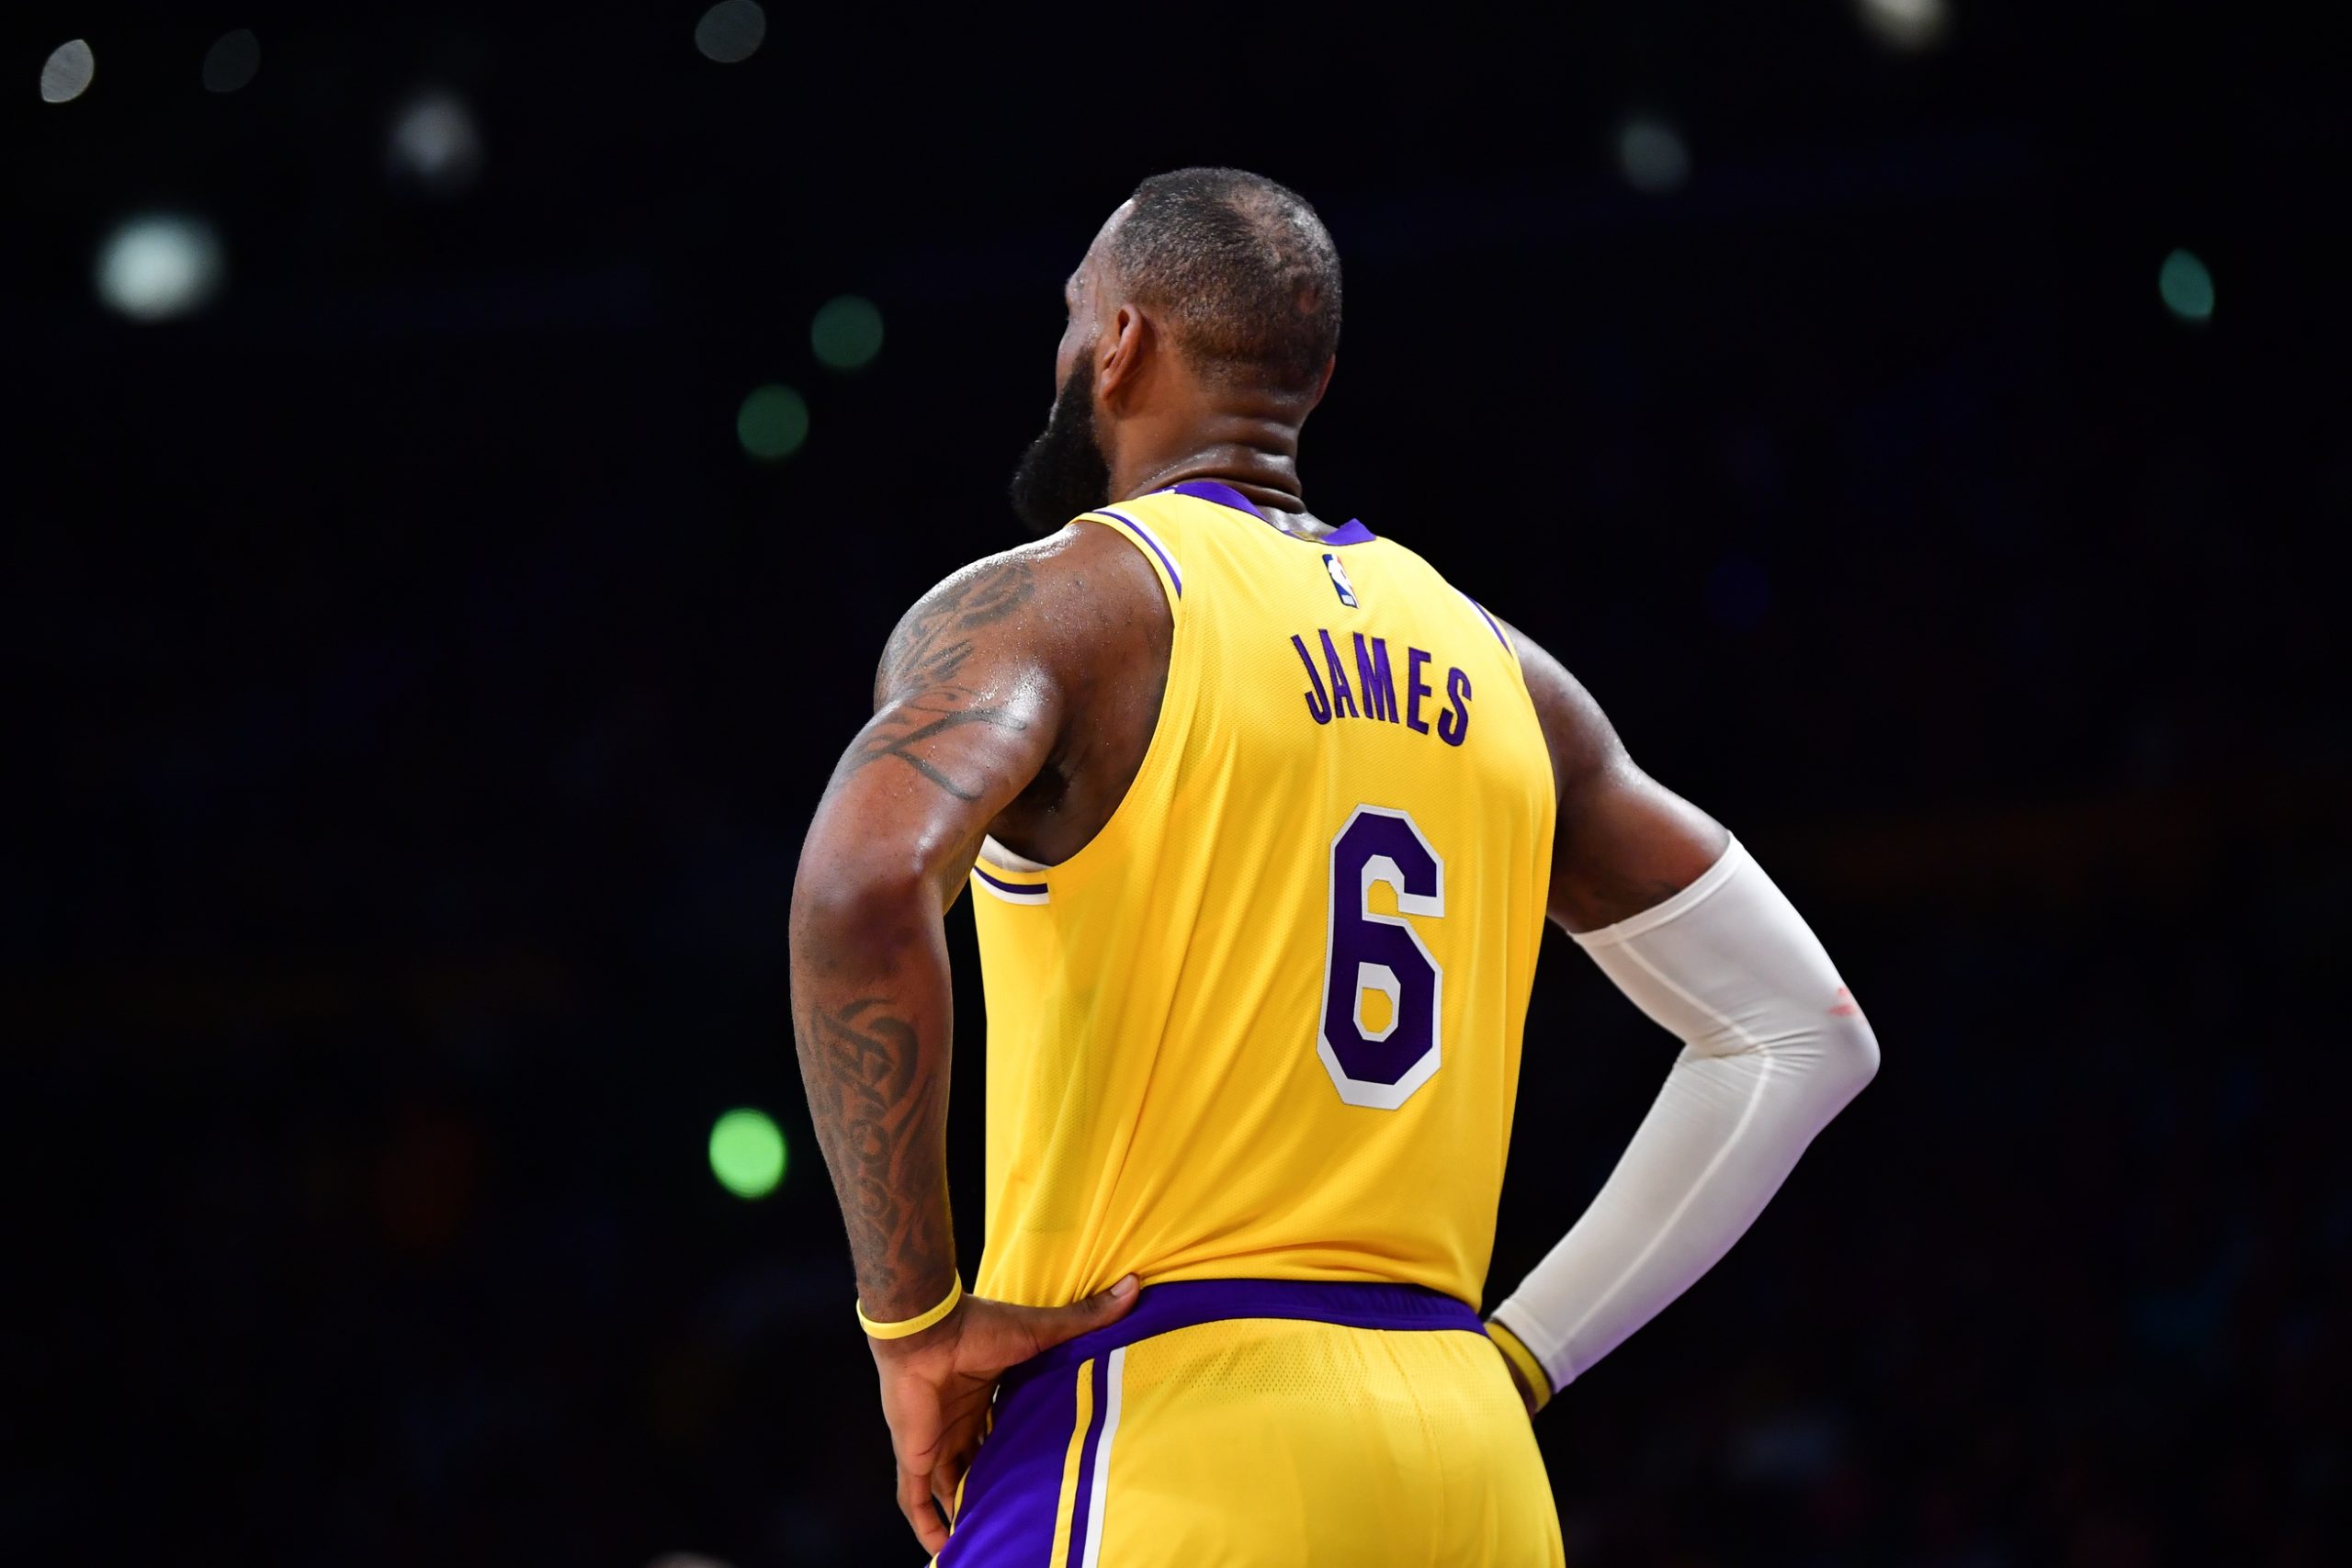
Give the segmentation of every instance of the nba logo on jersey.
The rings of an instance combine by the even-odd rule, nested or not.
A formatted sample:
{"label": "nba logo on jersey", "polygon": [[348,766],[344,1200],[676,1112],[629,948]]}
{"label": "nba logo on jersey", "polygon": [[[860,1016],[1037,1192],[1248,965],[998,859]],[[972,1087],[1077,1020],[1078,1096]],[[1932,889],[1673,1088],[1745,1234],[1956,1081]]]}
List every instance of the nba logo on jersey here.
{"label": "nba logo on jersey", "polygon": [[1350,607],[1358,607],[1358,601],[1344,568],[1335,554],[1326,553],[1323,557],[1324,563],[1331,578],[1338,595],[1342,604]]}

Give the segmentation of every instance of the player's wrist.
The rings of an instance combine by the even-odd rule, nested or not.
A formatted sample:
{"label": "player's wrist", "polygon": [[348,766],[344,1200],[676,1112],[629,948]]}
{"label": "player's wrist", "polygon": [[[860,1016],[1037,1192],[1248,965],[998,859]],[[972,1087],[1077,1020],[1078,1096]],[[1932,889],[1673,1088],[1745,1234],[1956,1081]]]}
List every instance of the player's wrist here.
{"label": "player's wrist", "polygon": [[967,1325],[970,1299],[967,1295],[948,1316],[913,1335],[886,1340],[868,1336],[865,1341],[876,1363],[886,1369],[896,1365],[921,1362],[936,1354],[943,1354],[961,1337]]}
{"label": "player's wrist", "polygon": [[894,1320],[881,1320],[868,1314],[861,1299],[856,1305],[856,1317],[877,1356],[914,1353],[953,1337],[969,1301],[959,1276],[952,1276],[947,1289],[933,1305],[920,1313]]}
{"label": "player's wrist", "polygon": [[1547,1404],[1555,1393],[1548,1375],[1540,1361],[1511,1329],[1498,1320],[1489,1316],[1485,1325],[1488,1337],[1500,1353],[1513,1382],[1532,1416]]}

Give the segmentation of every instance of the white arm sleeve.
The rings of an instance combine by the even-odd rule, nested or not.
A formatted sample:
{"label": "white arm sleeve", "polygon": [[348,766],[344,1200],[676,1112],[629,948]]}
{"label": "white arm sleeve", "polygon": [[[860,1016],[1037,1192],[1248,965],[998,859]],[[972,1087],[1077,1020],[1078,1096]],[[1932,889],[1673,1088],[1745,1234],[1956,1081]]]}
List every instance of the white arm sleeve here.
{"label": "white arm sleeve", "polygon": [[1619,924],[1575,938],[1608,976],[1647,1016],[1686,1043],[1660,1094],[1611,1176],[1582,1217],[1493,1315],[1536,1356],[1558,1389],[1589,1368],[1711,1269],[1752,1223],[1815,1135],[1871,1077],[1880,1057],[1875,1039],[1817,939],[1769,877],[1736,841],[1699,880],[1664,903]]}

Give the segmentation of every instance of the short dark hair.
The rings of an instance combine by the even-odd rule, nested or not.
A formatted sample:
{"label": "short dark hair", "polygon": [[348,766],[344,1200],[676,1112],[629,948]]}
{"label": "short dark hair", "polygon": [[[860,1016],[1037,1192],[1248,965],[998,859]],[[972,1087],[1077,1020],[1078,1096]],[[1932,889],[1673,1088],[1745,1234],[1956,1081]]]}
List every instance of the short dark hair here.
{"label": "short dark hair", "polygon": [[1336,247],[1314,208],[1297,193],[1269,178],[1231,167],[1192,167],[1155,175],[1136,186],[1131,210],[1114,239],[1112,261],[1137,300],[1165,311],[1187,356],[1208,374],[1260,378],[1286,391],[1312,391],[1338,345],[1341,310],[1341,273]]}

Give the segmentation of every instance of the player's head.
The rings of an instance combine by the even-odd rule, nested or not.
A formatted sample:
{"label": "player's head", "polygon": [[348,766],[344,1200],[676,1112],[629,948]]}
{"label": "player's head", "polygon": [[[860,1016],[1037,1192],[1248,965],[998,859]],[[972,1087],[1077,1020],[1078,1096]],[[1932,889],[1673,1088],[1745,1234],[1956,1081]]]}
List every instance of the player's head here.
{"label": "player's head", "polygon": [[1319,400],[1329,378],[1340,330],[1341,279],[1337,250],[1312,206],[1289,188],[1261,175],[1228,168],[1188,168],[1148,178],[1105,223],[1065,288],[1069,316],[1056,364],[1057,397],[1046,427],[1025,454],[1012,482],[1014,509],[1034,527],[1046,532],[1109,500],[1110,477],[1125,428],[1237,412],[1295,429]]}

